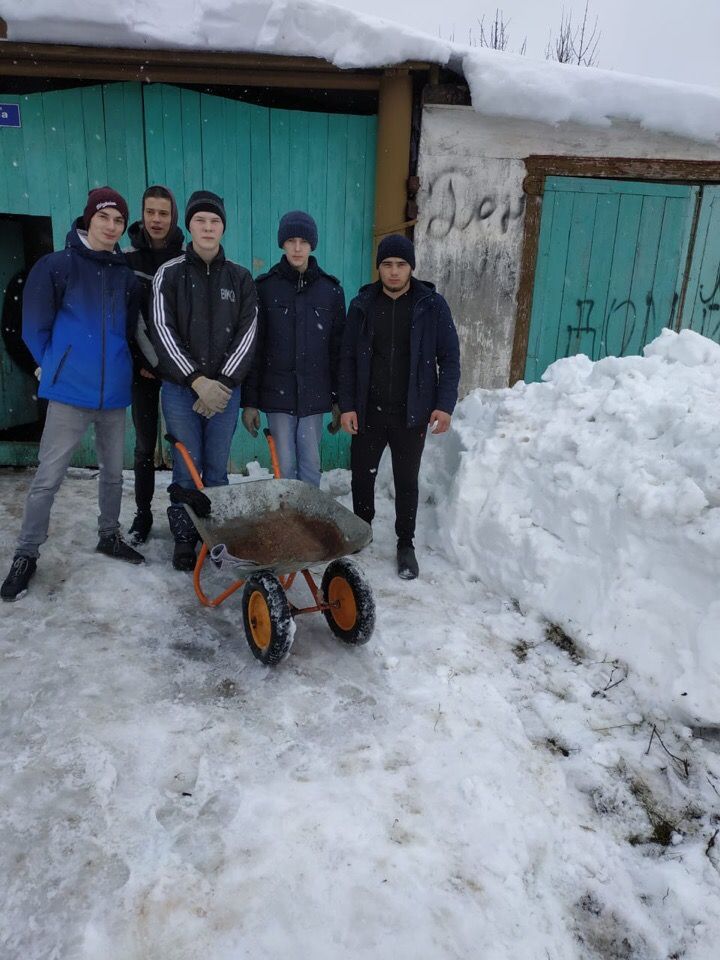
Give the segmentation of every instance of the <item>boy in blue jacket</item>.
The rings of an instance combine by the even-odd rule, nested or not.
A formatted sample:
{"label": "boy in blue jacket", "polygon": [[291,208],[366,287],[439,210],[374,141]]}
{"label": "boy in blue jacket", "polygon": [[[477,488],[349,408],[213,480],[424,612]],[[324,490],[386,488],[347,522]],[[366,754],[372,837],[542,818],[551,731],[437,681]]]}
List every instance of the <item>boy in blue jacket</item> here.
{"label": "boy in blue jacket", "polygon": [[415,579],[420,571],[413,547],[418,499],[418,476],[428,425],[434,435],[448,431],[457,396],[460,373],[459,342],[448,304],[431,283],[414,279],[415,254],[412,242],[402,235],[389,235],[379,243],[376,261],[380,280],[361,289],[350,305],[342,346],[339,390],[342,428],[352,435],[351,454],[353,512],[370,524],[374,517],[374,489],[378,466],[386,445],[391,450],[395,495],[398,575],[405,579]]}
{"label": "boy in blue jacket", "polygon": [[255,281],[258,293],[258,330],[255,356],[250,372],[243,385],[243,425],[255,437],[260,426],[259,410],[265,412],[276,444],[281,474],[284,479],[297,479],[319,487],[321,475],[320,449],[323,415],[333,409],[333,422],[328,428],[334,433],[340,428],[337,401],[339,355],[345,316],[345,297],[338,280],[321,269],[312,253],[317,246],[318,232],[315,220],[304,211],[291,211],[281,218],[278,229],[278,246],[284,251],[281,260]]}
{"label": "boy in blue jacket", "polygon": [[41,371],[38,395],[50,401],[39,451],[39,465],[27,496],[21,530],[10,571],[0,589],[2,600],[13,601],[24,595],[36,568],[40,545],[47,539],[51,507],[71,460],[88,426],[93,423],[99,467],[99,508],[97,552],[133,563],[143,563],[144,557],[124,542],[119,534],[125,422],[125,409],[131,401],[132,363],[129,344],[137,319],[140,303],[140,288],[117,243],[128,225],[127,201],[108,186],[90,191],[83,216],[78,218],[68,234],[65,249],[48,255],[37,262],[27,278],[23,300],[23,337]]}

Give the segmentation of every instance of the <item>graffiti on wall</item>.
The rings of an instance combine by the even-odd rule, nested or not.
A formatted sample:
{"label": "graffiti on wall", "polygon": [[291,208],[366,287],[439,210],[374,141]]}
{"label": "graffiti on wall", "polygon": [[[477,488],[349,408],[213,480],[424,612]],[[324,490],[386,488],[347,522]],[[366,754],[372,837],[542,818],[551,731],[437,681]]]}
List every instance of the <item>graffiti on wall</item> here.
{"label": "graffiti on wall", "polygon": [[506,185],[496,187],[479,177],[472,177],[460,169],[449,169],[438,174],[429,182],[427,198],[427,233],[432,239],[441,240],[447,237],[452,230],[465,231],[474,225],[484,225],[496,234],[506,235],[514,222],[523,218],[525,194],[513,194]]}
{"label": "graffiti on wall", "polygon": [[592,361],[607,356],[625,356],[628,352],[636,353],[639,347],[651,340],[662,327],[674,327],[679,296],[674,292],[669,303],[658,305],[651,289],[640,302],[630,298],[620,300],[613,298],[603,316],[594,320],[593,315],[596,305],[594,299],[580,299],[576,300],[577,314],[577,324],[565,326],[567,337],[563,352],[558,355],[568,357],[583,351]]}
{"label": "graffiti on wall", "polygon": [[720,339],[720,261],[717,267],[714,285],[706,297],[704,293],[704,285],[700,285],[698,297],[702,306],[700,322],[698,327],[694,315],[692,327],[699,333],[716,341]]}

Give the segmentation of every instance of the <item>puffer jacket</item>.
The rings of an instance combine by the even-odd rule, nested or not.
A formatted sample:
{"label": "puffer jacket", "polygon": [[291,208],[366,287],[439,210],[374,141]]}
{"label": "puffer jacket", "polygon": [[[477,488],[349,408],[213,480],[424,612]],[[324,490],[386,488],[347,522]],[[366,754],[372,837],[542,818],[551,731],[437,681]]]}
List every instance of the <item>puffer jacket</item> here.
{"label": "puffer jacket", "polygon": [[89,409],[115,409],[128,406],[131,401],[132,364],[129,342],[134,335],[140,304],[140,286],[117,245],[113,251],[94,251],[87,246],[81,217],[68,232],[65,249],[42,257],[30,271],[23,296],[23,338],[42,372],[38,392],[42,398]]}
{"label": "puffer jacket", "polygon": [[226,259],[222,247],[212,263],[208,264],[197,255],[190,243],[186,251],[160,268],[154,277],[150,330],[152,342],[159,359],[159,372],[162,379],[189,387],[199,375],[223,382],[230,390],[241,384],[251,364],[257,327],[257,297],[251,275],[245,268]]}
{"label": "puffer jacket", "polygon": [[243,386],[243,405],[257,408],[267,412],[281,412],[302,417],[328,412],[336,399],[340,349],[345,317],[345,297],[338,280],[320,269],[314,257],[310,257],[306,272],[298,273],[283,255],[282,260],[256,279],[258,294],[258,332],[255,356],[251,370]]}
{"label": "puffer jacket", "polygon": [[[459,341],[448,304],[442,296],[436,292],[433,284],[411,278],[413,305],[411,321],[409,377],[407,397],[407,427],[427,425],[431,412],[436,409],[452,414],[456,402],[460,375]],[[380,281],[364,286],[350,304],[343,339],[340,364],[339,401],[341,413],[356,411],[360,430],[365,428],[372,369],[374,322],[374,304],[382,289]]]}

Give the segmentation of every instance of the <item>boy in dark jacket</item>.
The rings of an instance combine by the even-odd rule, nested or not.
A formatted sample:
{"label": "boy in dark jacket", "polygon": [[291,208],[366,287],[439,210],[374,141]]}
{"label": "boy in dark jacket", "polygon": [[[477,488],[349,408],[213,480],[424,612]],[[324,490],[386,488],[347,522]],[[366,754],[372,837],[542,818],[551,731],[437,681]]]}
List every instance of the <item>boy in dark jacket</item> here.
{"label": "boy in dark jacket", "polygon": [[320,448],[323,414],[333,409],[332,433],[339,429],[339,409],[336,404],[339,355],[345,316],[345,297],[338,280],[321,270],[311,252],[317,247],[318,233],[314,218],[301,211],[292,211],[281,217],[278,230],[278,245],[284,252],[282,259],[267,272],[256,279],[258,295],[258,332],[254,362],[243,386],[243,425],[255,437],[260,426],[259,410],[266,413],[269,426],[275,440],[282,478],[299,479],[319,487],[321,478]]}
{"label": "boy in dark jacket", "polygon": [[[252,277],[246,269],[226,259],[220,242],[227,222],[223,199],[208,191],[197,191],[189,198],[184,220],[193,240],[184,253],[162,265],[154,277],[150,332],[159,362],[158,370],[162,380],[161,401],[167,429],[187,447],[206,487],[226,485],[230,447],[239,414],[241,385],[252,360],[257,321],[257,299]],[[173,482],[169,488],[171,503],[167,513],[175,544],[173,566],[179,570],[191,570],[195,564],[196,531],[182,504],[191,502],[199,512],[206,508],[180,455],[173,456]]]}
{"label": "boy in dark jacket", "polygon": [[142,200],[142,219],[131,224],[128,233],[132,245],[124,251],[126,259],[141,284],[143,294],[141,313],[136,334],[136,343],[132,397],[132,414],[136,437],[134,456],[134,469],[136,512],[129,534],[132,544],[145,543],[153,522],[151,508],[155,484],[155,467],[154,458],[158,434],[160,379],[155,370],[159,360],[149,338],[148,325],[153,278],[161,265],[181,254],[184,244],[184,236],[178,225],[178,213],[174,195],[166,186],[152,185],[145,190]]}
{"label": "boy in dark jacket", "polygon": [[126,201],[108,186],[90,191],[84,213],[69,231],[65,250],[44,256],[29,273],[23,299],[23,337],[41,371],[38,395],[50,401],[39,451],[39,465],[27,496],[21,531],[11,569],[0,590],[3,601],[22,597],[36,568],[40,545],[47,539],[51,507],[73,455],[90,423],[94,425],[99,468],[99,553],[138,564],[145,559],[122,540],[119,533],[125,422],[125,410],[131,399],[132,364],[129,341],[133,337],[141,298],[138,285],[117,244],[127,225],[128,213]]}
{"label": "boy in dark jacket", "polygon": [[460,370],[458,338],[448,305],[431,284],[414,279],[415,256],[412,242],[399,234],[383,238],[376,254],[380,281],[363,287],[350,305],[342,347],[339,390],[342,427],[352,435],[351,452],[353,511],[368,523],[373,521],[375,480],[382,453],[388,444],[391,450],[395,494],[398,575],[405,579],[415,579],[419,570],[413,546],[418,499],[418,475],[428,424],[432,424],[432,434],[447,432],[457,398]]}

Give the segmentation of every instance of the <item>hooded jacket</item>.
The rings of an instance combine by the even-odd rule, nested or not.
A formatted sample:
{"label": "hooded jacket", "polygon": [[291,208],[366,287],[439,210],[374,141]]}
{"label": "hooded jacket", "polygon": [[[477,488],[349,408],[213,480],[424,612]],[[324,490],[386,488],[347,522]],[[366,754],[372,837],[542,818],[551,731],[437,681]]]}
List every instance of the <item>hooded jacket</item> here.
{"label": "hooded jacket", "polygon": [[129,406],[131,399],[132,365],[129,341],[133,336],[140,304],[140,287],[117,245],[113,251],[93,251],[87,244],[82,218],[78,218],[67,236],[65,249],[42,257],[30,271],[23,296],[23,338],[42,372],[38,393],[43,398],[88,409],[115,409]]}
{"label": "hooded jacket", "polygon": [[226,259],[222,247],[210,265],[196,254],[191,243],[185,252],[161,266],[154,278],[150,329],[152,342],[159,360],[159,372],[162,379],[190,387],[195,379],[201,375],[221,381],[230,389],[240,385],[246,375],[252,361],[257,323],[257,297],[251,275],[245,268]]}
{"label": "hooded jacket", "polygon": [[[438,409],[452,415],[456,401],[460,376],[459,342],[448,304],[442,296],[436,292],[433,284],[412,278],[410,282],[413,305],[410,326],[408,391],[407,396],[407,427],[426,425],[433,410]],[[383,288],[378,281],[362,287],[349,306],[341,350],[339,387],[339,401],[341,413],[356,411],[360,431],[365,428],[373,362],[373,345],[375,316],[374,305]]]}
{"label": "hooded jacket", "polygon": [[311,416],[329,411],[336,400],[340,349],[345,318],[345,297],[338,280],[320,269],[314,256],[310,257],[306,271],[301,274],[284,257],[268,271],[256,279],[258,295],[258,331],[254,361],[243,387],[243,405],[257,408],[267,412],[283,412],[299,417]]}
{"label": "hooded jacket", "polygon": [[[158,269],[169,260],[178,256],[184,248],[184,234],[175,222],[169,232],[165,245],[161,248],[154,248],[147,235],[142,220],[137,220],[129,228],[127,232],[132,245],[123,250],[126,260],[138,279],[142,290],[142,298],[141,311],[137,326],[135,340],[140,352],[134,351],[136,365],[143,366],[152,369],[158,366],[158,357],[150,339],[149,322],[153,279]],[[178,219],[173,205],[174,221]]]}

